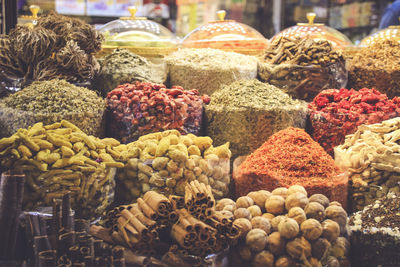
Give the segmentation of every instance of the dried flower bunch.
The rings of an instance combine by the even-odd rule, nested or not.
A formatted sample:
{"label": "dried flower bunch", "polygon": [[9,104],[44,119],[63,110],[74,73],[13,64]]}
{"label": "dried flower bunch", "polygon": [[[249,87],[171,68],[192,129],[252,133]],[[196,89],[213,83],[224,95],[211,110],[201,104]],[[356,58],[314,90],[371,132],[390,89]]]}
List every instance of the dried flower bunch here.
{"label": "dried flower bunch", "polygon": [[70,82],[84,82],[93,78],[99,70],[99,65],[93,54],[100,50],[103,36],[99,33],[90,25],[80,20],[67,17],[52,12],[46,16],[40,18],[36,26],[33,28],[26,26],[18,26],[7,36],[0,36],[0,73],[11,78],[22,78],[25,84],[32,80],[37,80],[64,79]]}

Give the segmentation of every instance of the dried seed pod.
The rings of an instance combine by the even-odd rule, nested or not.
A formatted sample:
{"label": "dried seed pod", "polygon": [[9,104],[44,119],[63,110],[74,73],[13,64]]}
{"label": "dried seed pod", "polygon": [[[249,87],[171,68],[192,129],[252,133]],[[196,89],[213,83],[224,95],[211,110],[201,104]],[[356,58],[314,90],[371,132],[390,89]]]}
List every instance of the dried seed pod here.
{"label": "dried seed pod", "polygon": [[242,260],[246,261],[250,261],[252,258],[252,254],[251,250],[246,246],[244,245],[239,248],[239,254]]}
{"label": "dried seed pod", "polygon": [[289,218],[292,218],[297,221],[297,222],[300,226],[307,218],[305,213],[303,209],[299,207],[294,207],[289,210],[288,215]]}
{"label": "dried seed pod", "polygon": [[268,251],[264,250],[256,254],[252,262],[252,266],[257,267],[273,267],[274,265],[274,255]]}
{"label": "dried seed pod", "polygon": [[267,247],[274,255],[278,256],[284,253],[285,252],[286,240],[281,236],[279,232],[274,232],[270,234],[267,239]]}
{"label": "dried seed pod", "polygon": [[334,243],[339,236],[340,234],[340,227],[338,223],[332,220],[328,219],[322,222],[322,227],[323,231],[322,236],[327,239],[332,243]]}
{"label": "dried seed pod", "polygon": [[325,216],[325,210],[324,206],[317,202],[310,202],[312,203],[308,203],[304,209],[307,218],[312,218],[317,220],[321,222],[322,221],[324,220]]}
{"label": "dried seed pod", "polygon": [[271,213],[276,215],[281,214],[284,212],[285,206],[285,200],[282,196],[278,195],[271,195],[273,196],[269,197],[265,203],[265,208],[268,213]]}
{"label": "dried seed pod", "polygon": [[251,219],[251,224],[253,229],[257,229],[256,228],[264,230],[268,235],[271,231],[271,225],[268,219],[265,218],[260,216],[256,216]]}
{"label": "dried seed pod", "polygon": [[325,195],[321,194],[313,194],[311,197],[310,195],[309,202],[316,202],[320,204],[326,208],[328,207],[330,203],[328,198]]}
{"label": "dried seed pod", "polygon": [[337,260],[338,259],[332,256],[329,256],[327,259],[325,266],[330,267],[340,267],[339,261]]}
{"label": "dried seed pod", "polygon": [[269,191],[263,190],[258,190],[260,191],[251,192],[247,194],[247,196],[253,199],[254,203],[258,206],[263,210],[265,210],[265,201],[269,198],[271,194]]}
{"label": "dried seed pod", "polygon": [[307,257],[311,256],[311,246],[309,242],[303,237],[293,239],[286,244],[286,251],[289,255],[290,256],[295,259],[299,259],[301,258],[303,254]]}
{"label": "dried seed pod", "polygon": [[234,213],[236,209],[235,204],[233,205],[226,205],[222,210],[226,211],[230,211],[230,212]]}
{"label": "dried seed pod", "polygon": [[243,239],[252,228],[252,224],[248,219],[244,218],[239,218],[235,220],[234,219],[233,225],[236,225],[239,229],[240,233],[240,237],[243,237]]}
{"label": "dried seed pod", "polygon": [[275,215],[271,213],[265,213],[261,216],[267,219],[271,222],[274,217],[275,219]]}
{"label": "dried seed pod", "polygon": [[289,210],[294,207],[299,207],[303,209],[304,209],[307,204],[308,204],[308,200],[307,196],[300,192],[297,192],[287,196],[285,203],[286,210]]}
{"label": "dried seed pod", "polygon": [[267,242],[267,235],[265,231],[260,229],[251,229],[246,236],[246,245],[254,252],[259,252],[263,250],[264,249]]}
{"label": "dried seed pod", "polygon": [[336,201],[333,201],[329,203],[329,206],[337,206],[342,207],[341,203],[340,203]]}
{"label": "dried seed pod", "polygon": [[312,256],[317,259],[319,260],[323,258],[324,256],[329,250],[331,246],[331,244],[327,239],[323,238],[318,238],[318,239],[312,242]]}
{"label": "dried seed pod", "polygon": [[274,231],[278,231],[278,226],[280,222],[286,218],[286,216],[282,215],[280,215],[275,217],[271,220],[270,224],[271,222],[271,226],[273,230]]}
{"label": "dried seed pod", "polygon": [[247,196],[241,196],[243,197],[239,197],[236,201],[236,208],[247,208],[253,205],[254,205],[254,203],[253,199]]}
{"label": "dried seed pod", "polygon": [[333,243],[333,245],[331,249],[332,255],[333,256],[338,258],[346,256],[348,256],[350,251],[350,242],[344,237],[338,237],[335,243]]}
{"label": "dried seed pod", "polygon": [[231,200],[233,199],[225,198],[223,198],[219,200],[216,205],[215,208],[218,211],[223,210],[225,206],[230,205],[234,206],[236,205],[235,201]]}
{"label": "dried seed pod", "polygon": [[252,217],[261,216],[262,214],[262,212],[259,206],[255,205],[253,205],[247,208],[247,209],[250,213]]}
{"label": "dried seed pod", "polygon": [[327,208],[326,207],[325,214],[327,219],[330,219],[338,223],[340,227],[341,234],[343,234],[346,232],[347,218],[347,213],[342,207],[334,205],[332,205]]}
{"label": "dried seed pod", "polygon": [[299,185],[294,185],[290,187],[289,187],[287,191],[287,195],[290,195],[294,193],[298,192],[302,193],[307,196],[307,192],[303,186]]}
{"label": "dried seed pod", "polygon": [[288,189],[283,187],[281,187],[274,189],[271,193],[272,195],[276,195],[281,196],[284,198],[286,198],[288,194],[288,192],[287,194]]}
{"label": "dried seed pod", "polygon": [[280,222],[278,226],[278,230],[282,237],[289,239],[293,238],[297,236],[299,232],[299,226],[296,220],[295,220],[291,218],[286,218]]}
{"label": "dried seed pod", "polygon": [[312,219],[308,219],[301,224],[301,229],[303,236],[309,240],[315,240],[321,236],[322,232],[322,227],[318,220]]}
{"label": "dried seed pod", "polygon": [[245,218],[249,220],[251,220],[252,217],[250,211],[245,208],[239,208],[234,211],[234,215],[235,219],[240,218]]}
{"label": "dried seed pod", "polygon": [[284,255],[277,259],[275,263],[275,267],[292,267],[296,264],[294,260],[288,256]]}
{"label": "dried seed pod", "polygon": [[322,267],[322,265],[320,261],[318,259],[311,257],[309,260],[309,265],[310,263],[311,267]]}

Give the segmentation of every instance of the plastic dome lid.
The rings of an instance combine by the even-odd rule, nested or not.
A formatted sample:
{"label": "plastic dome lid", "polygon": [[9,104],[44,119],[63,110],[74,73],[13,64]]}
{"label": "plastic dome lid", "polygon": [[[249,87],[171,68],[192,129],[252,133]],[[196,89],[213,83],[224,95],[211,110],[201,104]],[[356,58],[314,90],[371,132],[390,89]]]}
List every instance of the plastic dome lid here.
{"label": "plastic dome lid", "polygon": [[176,48],[176,41],[175,37],[168,29],[156,22],[147,19],[143,17],[137,17],[135,16],[137,9],[133,6],[127,8],[132,15],[129,17],[121,17],[121,18],[108,23],[99,28],[99,31],[104,34],[105,40],[102,47],[103,49],[126,48],[138,54],[153,54],[164,53],[172,48]]}
{"label": "plastic dome lid", "polygon": [[281,37],[294,38],[310,38],[316,40],[326,40],[332,43],[333,47],[339,49],[344,49],[348,47],[352,46],[352,42],[342,33],[334,29],[323,24],[318,24],[314,22],[316,15],[315,13],[308,13],[307,15],[308,23],[299,23],[295,26],[290,27],[280,32],[271,38],[271,42]]}
{"label": "plastic dome lid", "polygon": [[385,40],[392,40],[400,42],[400,26],[394,25],[381,30],[366,37],[361,41],[359,46],[364,47],[366,47],[371,45],[377,42],[381,42]]}
{"label": "plastic dome lid", "polygon": [[249,26],[232,20],[224,20],[226,13],[223,9],[217,12],[219,19],[218,21],[213,21],[198,27],[188,34],[185,37],[182,42],[182,46],[186,48],[208,48],[219,49],[249,54],[258,53],[264,50],[268,45],[268,41],[261,33]]}

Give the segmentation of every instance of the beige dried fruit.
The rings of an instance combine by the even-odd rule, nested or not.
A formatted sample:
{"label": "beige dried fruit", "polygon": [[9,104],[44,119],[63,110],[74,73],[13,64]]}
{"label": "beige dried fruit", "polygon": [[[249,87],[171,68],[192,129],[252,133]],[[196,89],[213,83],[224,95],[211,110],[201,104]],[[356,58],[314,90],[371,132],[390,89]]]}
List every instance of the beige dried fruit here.
{"label": "beige dried fruit", "polygon": [[286,216],[282,215],[280,215],[275,217],[270,221],[271,225],[273,231],[278,231],[278,226],[280,222],[286,218]]}
{"label": "beige dried fruit", "polygon": [[346,230],[347,222],[347,213],[342,207],[334,205],[332,205],[327,208],[326,207],[325,214],[327,219],[330,219],[338,223],[340,227],[340,230],[341,234],[345,234]]}
{"label": "beige dried fruit", "polygon": [[294,218],[292,219],[296,220],[299,225],[307,219],[306,216],[306,215],[303,209],[299,207],[294,207],[289,210],[288,215],[289,218]]}
{"label": "beige dried fruit", "polygon": [[282,196],[278,195],[271,195],[273,196],[269,197],[265,203],[265,208],[268,213],[271,213],[275,215],[281,214],[284,212],[285,208],[285,200]]}
{"label": "beige dried fruit", "polygon": [[337,206],[342,207],[341,203],[340,203],[337,201],[333,201],[329,203],[329,206]]}
{"label": "beige dried fruit", "polygon": [[287,196],[285,203],[286,210],[289,210],[294,207],[299,207],[303,209],[304,209],[307,204],[308,204],[308,200],[307,196],[302,193],[298,192],[297,192]]}
{"label": "beige dried fruit", "polygon": [[325,195],[321,194],[313,194],[311,197],[310,195],[309,202],[315,202],[319,203],[324,206],[324,208],[328,207],[330,203],[329,200]]}
{"label": "beige dried fruit", "polygon": [[322,265],[320,261],[318,259],[311,257],[309,260],[309,265],[310,263],[311,267],[322,267]]}
{"label": "beige dried fruit", "polygon": [[332,256],[329,256],[327,259],[325,266],[330,267],[340,267],[339,261],[337,260],[338,259]]}
{"label": "beige dried fruit", "polygon": [[249,220],[251,220],[252,217],[250,211],[245,208],[239,208],[234,211],[234,215],[235,219],[241,218],[245,218]]}
{"label": "beige dried fruit", "polygon": [[282,237],[289,239],[293,238],[298,235],[299,231],[299,226],[297,222],[294,219],[290,218],[286,218],[280,222],[278,226],[278,230]]}
{"label": "beige dried fruit", "polygon": [[254,205],[254,203],[253,199],[247,196],[241,196],[243,197],[239,197],[236,201],[236,206],[237,210],[239,208],[247,208],[253,205]]}
{"label": "beige dried fruit", "polygon": [[249,207],[248,206],[247,211],[248,209],[252,217],[261,216],[262,214],[262,212],[259,206],[255,205],[253,205]]}
{"label": "beige dried fruit", "polygon": [[332,243],[334,243],[339,236],[340,234],[340,227],[338,223],[332,220],[328,219],[326,220],[321,223],[323,230],[322,236]]}
{"label": "beige dried fruit", "polygon": [[235,201],[231,200],[233,199],[226,198],[222,198],[224,199],[220,199],[217,203],[215,207],[216,210],[219,211],[223,210],[225,206],[231,205],[235,206],[236,205]]}
{"label": "beige dried fruit", "polygon": [[288,256],[284,255],[277,259],[275,263],[275,267],[292,267],[296,264],[294,260]]}
{"label": "beige dried fruit", "polygon": [[274,189],[271,193],[272,195],[276,195],[281,196],[284,198],[285,198],[287,197],[287,193],[288,189],[283,187],[281,187]]}
{"label": "beige dried fruit", "polygon": [[327,252],[328,252],[331,247],[331,244],[327,239],[323,238],[318,238],[318,239],[312,242],[312,255],[313,257],[318,259],[318,260],[322,259]]}
{"label": "beige dried fruit", "polygon": [[252,224],[251,223],[248,219],[244,218],[239,218],[235,220],[234,219],[233,225],[236,225],[239,229],[240,233],[240,237],[243,237],[243,239],[252,228]]}
{"label": "beige dried fruit", "polygon": [[224,210],[229,211],[233,213],[236,209],[236,205],[227,205],[221,210]]}
{"label": "beige dried fruit", "polygon": [[338,258],[346,256],[348,256],[350,251],[350,242],[344,237],[338,237],[335,243],[333,243],[333,245],[331,249],[331,255]]}
{"label": "beige dried fruit", "polygon": [[250,249],[253,252],[259,252],[263,250],[264,249],[267,242],[267,234],[264,230],[258,229],[251,229],[246,236],[246,244]]}
{"label": "beige dried fruit", "polygon": [[274,232],[270,234],[267,239],[267,246],[268,250],[272,252],[273,254],[277,256],[281,255],[285,252],[286,240],[282,237],[281,236],[279,232]]}
{"label": "beige dried fruit", "polygon": [[255,267],[274,267],[274,255],[268,251],[264,250],[256,254],[252,262],[252,266]]}
{"label": "beige dried fruit", "polygon": [[268,191],[264,190],[258,190],[260,191],[251,192],[247,194],[247,196],[253,199],[254,203],[258,206],[263,210],[265,210],[265,202],[271,195],[272,194]]}
{"label": "beige dried fruit", "polygon": [[233,219],[234,216],[232,212],[227,210],[223,210],[219,212],[221,213],[220,214],[224,215],[224,217],[226,217],[230,219]]}
{"label": "beige dried fruit", "polygon": [[286,252],[293,258],[298,260],[299,259],[303,256],[307,257],[311,256],[311,246],[309,242],[303,237],[299,237],[289,241],[286,245]]}
{"label": "beige dried fruit", "polygon": [[239,248],[239,254],[242,260],[247,261],[251,260],[252,256],[252,254],[251,250],[246,246],[244,245]]}
{"label": "beige dried fruit", "polygon": [[322,232],[322,227],[320,223],[315,219],[308,219],[302,223],[300,229],[301,227],[301,231],[304,237],[309,240],[315,240],[319,238],[321,236]]}
{"label": "beige dried fruit", "polygon": [[298,192],[302,193],[307,196],[307,192],[305,188],[303,186],[299,185],[293,185],[288,188],[287,195],[290,195],[294,193]]}
{"label": "beige dried fruit", "polygon": [[251,221],[252,227],[254,229],[258,228],[264,230],[268,235],[271,231],[271,225],[268,219],[265,218],[260,216],[255,216],[257,217],[253,217]]}
{"label": "beige dried fruit", "polygon": [[324,206],[317,202],[310,202],[312,203],[308,203],[304,209],[307,218],[312,218],[317,220],[321,222],[322,221],[324,220],[325,216],[325,210]]}
{"label": "beige dried fruit", "polygon": [[275,219],[275,215],[271,213],[265,213],[261,216],[265,218],[266,218],[271,222],[274,217]]}

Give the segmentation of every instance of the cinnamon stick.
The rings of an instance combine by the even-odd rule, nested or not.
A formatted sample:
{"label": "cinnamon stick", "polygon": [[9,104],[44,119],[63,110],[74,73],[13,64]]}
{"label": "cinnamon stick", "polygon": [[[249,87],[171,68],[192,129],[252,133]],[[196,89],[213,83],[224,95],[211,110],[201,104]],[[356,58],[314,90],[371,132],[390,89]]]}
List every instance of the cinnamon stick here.
{"label": "cinnamon stick", "polygon": [[151,218],[153,220],[157,220],[158,216],[155,210],[146,203],[142,198],[138,198],[137,201],[138,204],[143,213],[149,218]]}

